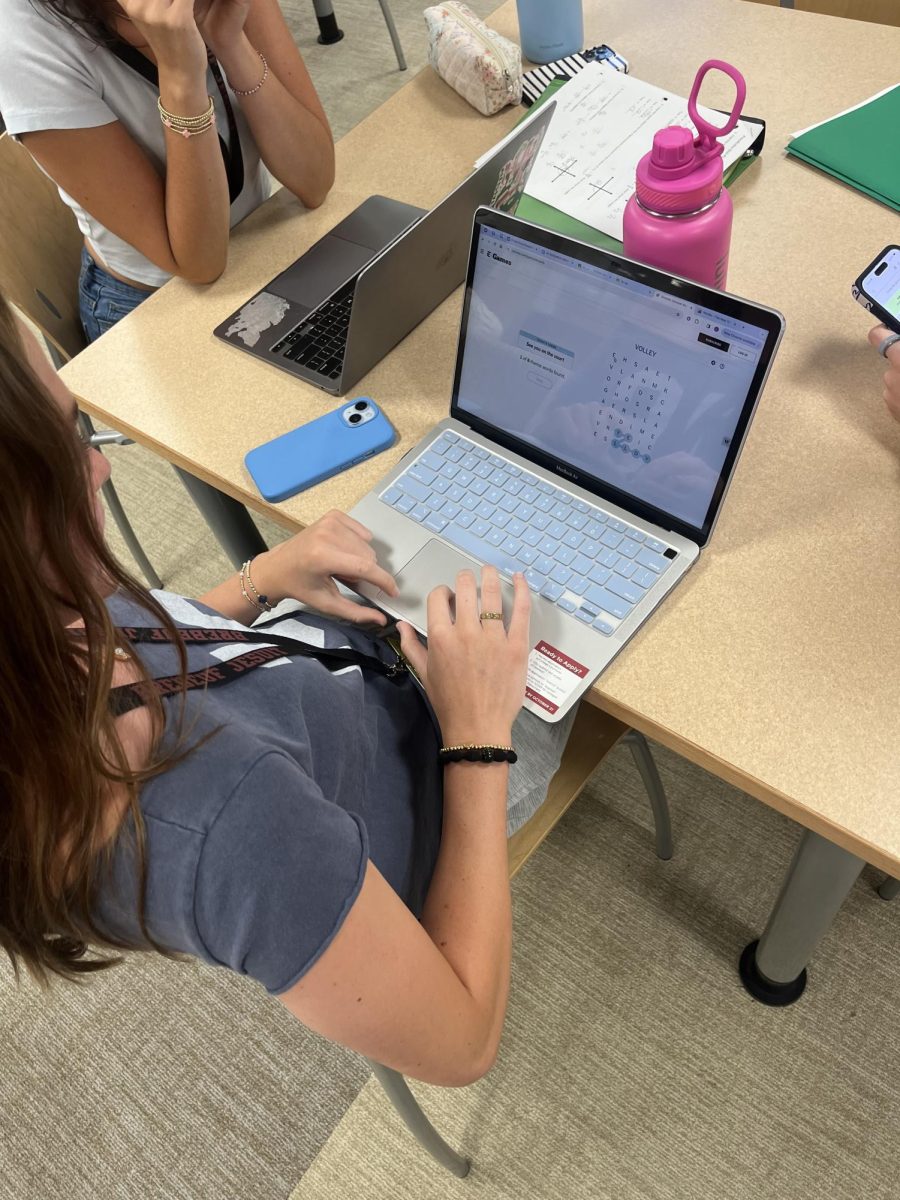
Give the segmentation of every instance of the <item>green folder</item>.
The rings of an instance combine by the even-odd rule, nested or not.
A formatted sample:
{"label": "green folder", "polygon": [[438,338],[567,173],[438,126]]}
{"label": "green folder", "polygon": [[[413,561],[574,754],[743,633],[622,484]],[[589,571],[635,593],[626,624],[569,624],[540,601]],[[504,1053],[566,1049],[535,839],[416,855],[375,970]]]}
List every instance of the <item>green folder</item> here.
{"label": "green folder", "polygon": [[895,210],[900,212],[900,156],[896,149],[896,132],[900,125],[900,84],[856,108],[795,137],[786,147],[787,153],[829,174]]}
{"label": "green folder", "polygon": [[[531,196],[526,192],[521,198],[516,210],[517,216],[554,231],[617,253],[622,253],[622,242]],[[765,128],[764,122],[745,118],[760,126],[761,133],[751,148],[752,156],[741,158],[726,171],[724,182],[729,187],[755,160],[763,144]],[[552,97],[569,80],[559,79],[551,83],[529,110],[529,114]]]}

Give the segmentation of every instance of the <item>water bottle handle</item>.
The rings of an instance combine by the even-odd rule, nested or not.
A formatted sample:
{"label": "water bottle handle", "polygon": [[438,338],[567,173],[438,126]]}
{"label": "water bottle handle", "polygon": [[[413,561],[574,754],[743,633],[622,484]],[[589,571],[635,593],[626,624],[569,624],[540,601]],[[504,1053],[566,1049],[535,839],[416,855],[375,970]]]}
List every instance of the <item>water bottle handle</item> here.
{"label": "water bottle handle", "polygon": [[[703,144],[709,148],[716,140],[732,131],[735,127],[740,116],[746,96],[746,85],[743,75],[733,66],[721,60],[712,59],[705,62],[699,69],[695,78],[688,102],[688,113],[699,133]],[[719,129],[700,116],[697,106],[697,99],[703,82],[709,71],[714,69],[720,70],[731,78],[736,88],[736,95],[732,110],[724,125]]]}

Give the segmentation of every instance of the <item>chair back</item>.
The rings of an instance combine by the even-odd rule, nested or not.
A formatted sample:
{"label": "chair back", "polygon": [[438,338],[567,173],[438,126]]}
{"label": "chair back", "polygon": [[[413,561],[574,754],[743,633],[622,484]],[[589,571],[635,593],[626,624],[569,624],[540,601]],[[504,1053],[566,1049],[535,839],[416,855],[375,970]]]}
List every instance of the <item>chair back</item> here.
{"label": "chair back", "polygon": [[74,215],[61,199],[56,185],[42,172],[26,149],[4,132],[0,138],[0,288],[8,299],[32,321],[64,359],[74,357],[86,344],[78,309],[78,280],[83,239]]}

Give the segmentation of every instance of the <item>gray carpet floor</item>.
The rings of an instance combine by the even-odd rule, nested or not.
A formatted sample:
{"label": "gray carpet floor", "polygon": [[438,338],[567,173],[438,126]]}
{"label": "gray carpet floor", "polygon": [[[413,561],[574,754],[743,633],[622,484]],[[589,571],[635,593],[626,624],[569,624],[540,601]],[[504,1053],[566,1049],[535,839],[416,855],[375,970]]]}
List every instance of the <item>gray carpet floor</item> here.
{"label": "gray carpet floor", "polygon": [[[399,1126],[360,1060],[308,1033],[252,984],[205,967],[140,956],[84,987],[59,987],[46,996],[0,967],[0,1200],[132,1200],[161,1197],[183,1200],[341,1200],[355,1193],[375,1197],[613,1197],[617,1200],[887,1200],[900,1194],[896,1149],[900,1052],[894,1016],[900,985],[900,909],[875,898],[868,872],[855,890],[814,962],[810,992],[792,1011],[765,1011],[743,995],[733,971],[739,949],[763,924],[797,833],[784,819],[669,753],[657,752],[675,815],[677,859],[663,865],[653,857],[645,802],[626,752],[616,751],[514,886],[516,945],[512,1001],[500,1062],[488,1079],[465,1091],[420,1088],[423,1102],[447,1136],[476,1158],[471,1179],[461,1184],[433,1168]],[[110,450],[115,480],[142,539],[167,587],[196,595],[225,575],[228,565],[169,468],[137,446]],[[338,137],[403,83],[375,0],[337,0],[345,41],[319,48],[309,0],[285,0],[286,11]],[[392,1],[412,72],[425,61],[420,2]],[[489,13],[494,0],[469,0],[477,12]],[[263,521],[263,534],[274,541],[284,533]]]}
{"label": "gray carpet floor", "polygon": [[412,1086],[443,1137],[474,1160],[469,1178],[459,1182],[427,1158],[402,1127],[374,1080],[367,1084],[290,1200],[340,1200],[354,1194],[373,1200],[522,1200],[894,1200],[900,1193],[897,1148],[900,1048],[896,1015],[900,968],[900,911],[874,894],[875,872],[865,871],[812,963],[808,992],[789,1010],[766,1009],[744,994],[735,972],[739,951],[761,929],[797,837],[791,822],[664,750],[655,750],[673,810],[676,854],[668,864],[654,858],[646,799],[626,749],[616,748],[558,827],[513,883],[514,965],[509,1012],[497,1066],[481,1083],[459,1090]]}

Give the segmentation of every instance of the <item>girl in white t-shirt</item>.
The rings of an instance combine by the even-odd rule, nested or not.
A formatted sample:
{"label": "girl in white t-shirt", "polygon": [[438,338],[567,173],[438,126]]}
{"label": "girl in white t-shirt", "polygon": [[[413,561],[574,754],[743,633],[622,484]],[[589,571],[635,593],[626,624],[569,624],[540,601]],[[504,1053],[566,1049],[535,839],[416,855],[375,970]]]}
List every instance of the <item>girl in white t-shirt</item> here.
{"label": "girl in white t-shirt", "polygon": [[85,238],[80,300],[85,329],[91,341],[174,274],[196,283],[212,282],[225,268],[229,229],[267,197],[267,170],[308,207],[321,205],[335,177],[333,140],[322,106],[275,0],[0,0],[0,112],[9,134],[19,137],[74,211]]}

